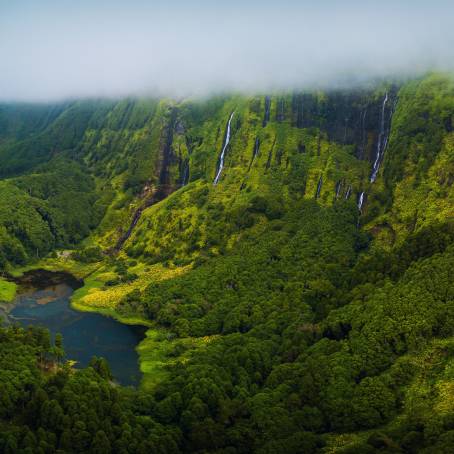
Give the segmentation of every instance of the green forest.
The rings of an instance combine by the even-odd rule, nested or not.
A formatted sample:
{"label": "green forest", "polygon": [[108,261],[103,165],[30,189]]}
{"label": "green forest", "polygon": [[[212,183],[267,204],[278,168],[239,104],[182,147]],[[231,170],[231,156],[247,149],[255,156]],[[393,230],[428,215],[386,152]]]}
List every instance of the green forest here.
{"label": "green forest", "polygon": [[8,307],[16,294],[15,278],[30,269],[64,270],[84,281],[70,302],[76,310],[97,312],[123,321],[147,326],[146,337],[137,347],[143,380],[137,388],[117,385],[105,358],[93,357],[88,368],[75,368],[65,353],[65,339],[37,326],[6,325],[0,329],[0,453],[142,453],[285,454],[453,453],[454,443],[454,79],[451,74],[433,73],[403,82],[383,82],[368,88],[247,95],[212,96],[206,99],[158,99],[86,100],[38,104],[0,103],[0,306]]}

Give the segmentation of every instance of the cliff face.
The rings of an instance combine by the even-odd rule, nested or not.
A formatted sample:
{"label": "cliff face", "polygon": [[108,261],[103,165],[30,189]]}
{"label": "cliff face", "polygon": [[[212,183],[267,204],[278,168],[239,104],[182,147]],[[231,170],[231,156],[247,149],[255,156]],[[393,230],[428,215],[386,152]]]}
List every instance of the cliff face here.
{"label": "cliff face", "polygon": [[[97,231],[98,240],[108,249],[115,237],[117,251],[127,241],[145,210],[183,186],[205,184],[210,196],[223,199],[225,194],[245,201],[256,193],[282,198],[284,206],[297,198],[315,198],[322,205],[351,201],[361,212],[360,222],[388,242],[405,230],[411,231],[426,217],[420,211],[408,210],[399,202],[411,181],[427,193],[434,184],[447,189],[446,195],[430,193],[431,205],[441,203],[443,216],[448,208],[441,200],[447,198],[452,184],[452,164],[446,161],[451,149],[452,121],[452,82],[449,77],[432,76],[403,86],[387,85],[372,90],[301,93],[254,97],[220,97],[202,101],[184,101],[179,103],[163,100],[82,101],[41,106],[13,105],[2,106],[0,110],[0,173],[5,180],[41,171],[42,166],[57,160],[75,162],[96,184],[92,195],[98,198],[106,214]],[[225,143],[228,119],[233,111],[230,136],[223,155],[223,166],[217,189],[210,187],[219,169],[219,162]],[[406,212],[404,221],[393,227],[397,219],[391,207]],[[419,194],[419,203],[426,199]]]}

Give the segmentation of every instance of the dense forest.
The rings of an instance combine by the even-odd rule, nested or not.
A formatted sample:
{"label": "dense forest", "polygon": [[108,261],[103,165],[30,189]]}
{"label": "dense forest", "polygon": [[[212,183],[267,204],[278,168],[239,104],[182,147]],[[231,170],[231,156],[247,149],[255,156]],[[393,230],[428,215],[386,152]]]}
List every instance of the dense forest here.
{"label": "dense forest", "polygon": [[124,320],[139,320],[149,327],[145,340],[138,347],[143,378],[139,389],[116,385],[105,359],[94,357],[86,369],[73,368],[64,351],[65,339],[37,327],[8,326],[0,329],[0,452],[187,453],[452,453],[454,445],[454,78],[444,74],[430,74],[422,78],[354,90],[283,93],[266,96],[220,96],[202,100],[95,100],[48,104],[0,104],[0,301],[15,298],[7,286],[16,274],[31,267],[70,271],[85,281],[71,301],[76,309],[96,311]]}

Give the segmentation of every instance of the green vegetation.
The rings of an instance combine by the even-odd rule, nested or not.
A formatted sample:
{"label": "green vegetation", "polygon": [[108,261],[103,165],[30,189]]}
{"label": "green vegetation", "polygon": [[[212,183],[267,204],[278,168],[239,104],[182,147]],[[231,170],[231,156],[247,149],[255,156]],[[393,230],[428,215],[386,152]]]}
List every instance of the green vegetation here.
{"label": "green vegetation", "polygon": [[383,166],[383,181],[374,188],[374,193],[370,200],[366,219],[370,220],[375,236],[380,236],[381,243],[390,243],[403,240],[408,234],[436,223],[443,223],[447,219],[454,219],[453,201],[454,147],[452,128],[452,116],[454,109],[454,79],[432,74],[430,77],[408,83],[399,93],[399,100],[393,122],[393,127],[390,138],[390,152],[386,154]]}
{"label": "green vegetation", "polygon": [[0,181],[1,196],[0,201],[0,269],[4,269],[11,265],[22,265],[32,260],[40,259],[57,247],[67,247],[79,242],[97,225],[103,214],[103,207],[97,203],[93,179],[76,163],[57,160],[53,164],[40,167],[32,174]]}
{"label": "green vegetation", "polygon": [[[32,266],[69,270],[86,281],[73,295],[74,308],[99,312],[129,323],[144,323],[150,328],[138,349],[144,379],[139,391],[112,387],[105,361],[96,357],[87,370],[74,372],[61,365],[61,345],[45,346],[37,338],[46,334],[13,328],[1,332],[0,361],[5,350],[5,370],[21,370],[0,376],[0,386],[9,387],[16,380],[8,411],[0,413],[0,452],[186,452],[227,454],[256,453],[449,453],[454,445],[454,274],[454,129],[454,84],[451,76],[435,74],[397,86],[389,84],[367,91],[283,94],[266,97],[218,97],[203,101],[137,100],[82,102],[33,109],[25,106],[0,108],[0,186],[0,267],[15,273]],[[385,110],[389,140],[376,182],[370,183],[371,165],[375,159],[385,91],[391,100]],[[233,111],[232,135],[219,185],[213,185],[228,118]],[[366,192],[365,204],[358,210],[359,193]]]}
{"label": "green vegetation", "polygon": [[2,279],[0,279],[0,302],[10,302],[14,299],[16,292],[16,285],[12,282],[7,281]]}
{"label": "green vegetation", "polygon": [[180,436],[177,429],[162,426],[151,419],[148,414],[152,399],[142,394],[131,399],[129,391],[110,385],[110,372],[105,361],[94,357],[88,368],[80,371],[72,370],[67,364],[59,366],[57,360],[61,354],[58,337],[52,347],[48,331],[35,327],[26,330],[20,328],[0,329],[0,385],[1,389],[0,416],[2,422],[0,428],[0,451],[6,453],[86,452],[98,453],[121,452],[139,453],[152,452],[177,453]]}

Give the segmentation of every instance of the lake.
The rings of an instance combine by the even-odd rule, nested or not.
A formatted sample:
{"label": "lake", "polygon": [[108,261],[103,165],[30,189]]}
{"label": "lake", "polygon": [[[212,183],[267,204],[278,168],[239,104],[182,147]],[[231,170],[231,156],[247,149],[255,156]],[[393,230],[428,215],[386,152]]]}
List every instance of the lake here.
{"label": "lake", "polygon": [[82,285],[81,281],[66,273],[60,272],[54,273],[43,270],[34,270],[25,274],[16,280],[22,289],[16,298],[13,309],[8,313],[8,318],[11,323],[18,323],[24,326],[33,325],[44,326],[50,330],[52,337],[57,333],[62,333],[66,358],[77,361],[76,367],[86,367],[93,356],[104,357],[108,361],[115,380],[120,384],[136,386],[140,383],[141,373],[139,368],[138,355],[135,349],[138,344],[144,337],[146,328],[141,326],[134,326],[123,324],[109,317],[94,313],[76,311],[70,307],[70,298],[74,291]]}

